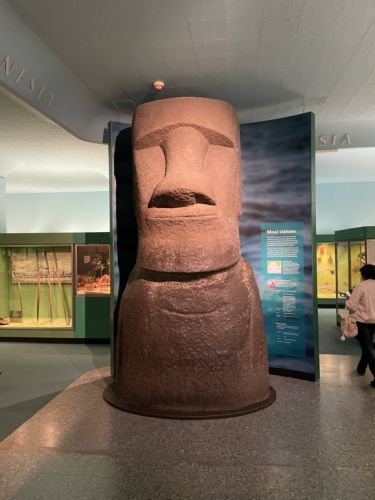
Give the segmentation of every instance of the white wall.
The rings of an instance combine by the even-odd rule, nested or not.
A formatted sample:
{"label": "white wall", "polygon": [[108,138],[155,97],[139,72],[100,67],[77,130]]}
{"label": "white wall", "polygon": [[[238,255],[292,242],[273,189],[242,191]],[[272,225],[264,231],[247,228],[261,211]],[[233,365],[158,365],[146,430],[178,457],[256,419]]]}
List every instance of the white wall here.
{"label": "white wall", "polygon": [[73,192],[18,194],[7,194],[7,233],[30,233],[55,232],[109,232],[109,192],[98,191],[96,192]]}
{"label": "white wall", "polygon": [[[91,192],[38,193],[32,194],[7,194],[7,232],[92,232],[109,231],[109,193],[104,191]],[[335,230],[365,226],[375,226],[375,182],[360,182],[356,183],[316,184],[316,202],[317,207],[316,220],[316,228],[317,234],[333,234]]]}
{"label": "white wall", "polygon": [[352,182],[350,183],[339,183],[333,184],[329,183],[317,184],[316,189],[316,230],[317,234],[333,234],[336,230],[366,226],[375,226],[375,182]]}
{"label": "white wall", "polygon": [[4,178],[0,176],[0,233],[5,233],[6,231],[6,191],[5,180]]}

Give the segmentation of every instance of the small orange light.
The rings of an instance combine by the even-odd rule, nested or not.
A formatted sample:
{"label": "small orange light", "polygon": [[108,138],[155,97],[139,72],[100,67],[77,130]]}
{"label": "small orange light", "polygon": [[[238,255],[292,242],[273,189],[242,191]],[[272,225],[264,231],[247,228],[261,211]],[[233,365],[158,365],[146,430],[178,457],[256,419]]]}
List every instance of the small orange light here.
{"label": "small orange light", "polygon": [[165,84],[163,81],[155,81],[153,82],[153,86],[156,90],[160,90],[164,88]]}

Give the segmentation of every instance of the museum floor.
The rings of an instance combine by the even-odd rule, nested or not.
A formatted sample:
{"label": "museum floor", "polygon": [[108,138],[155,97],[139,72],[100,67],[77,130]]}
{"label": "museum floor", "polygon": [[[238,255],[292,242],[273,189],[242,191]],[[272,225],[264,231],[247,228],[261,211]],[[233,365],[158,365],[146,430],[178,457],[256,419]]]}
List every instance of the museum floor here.
{"label": "museum floor", "polygon": [[[375,391],[369,385],[371,376],[357,377],[354,371],[357,359],[351,352],[357,345],[345,343],[345,354],[321,354],[321,380],[317,383],[271,376],[271,383],[277,392],[277,400],[272,406],[260,412],[232,419],[197,421],[176,421],[141,417],[116,410],[105,403],[101,394],[108,380],[108,347],[34,344],[0,344],[0,362],[3,373],[0,378],[1,402],[0,428],[24,409],[23,420],[28,411],[34,414],[0,443],[0,499],[77,499],[81,500],[158,499],[372,499],[375,491],[375,477],[373,467],[375,443]],[[326,321],[329,332],[331,312],[320,314],[320,337],[331,334],[321,328]],[[336,343],[337,329],[332,328],[335,338],[331,340]]]}

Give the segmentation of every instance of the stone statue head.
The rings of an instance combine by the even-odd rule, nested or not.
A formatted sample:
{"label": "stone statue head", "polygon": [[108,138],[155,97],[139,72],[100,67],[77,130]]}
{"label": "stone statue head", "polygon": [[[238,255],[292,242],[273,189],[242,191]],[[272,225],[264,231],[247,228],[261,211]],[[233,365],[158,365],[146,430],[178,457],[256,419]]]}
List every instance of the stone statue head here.
{"label": "stone statue head", "polygon": [[143,104],[136,109],[133,121],[133,149],[135,169],[135,200],[139,234],[139,243],[137,261],[139,267],[150,270],[172,273],[197,273],[223,269],[237,262],[240,257],[238,222],[241,206],[240,150],[238,121],[234,110],[228,103],[212,99],[183,97],[160,100]]}

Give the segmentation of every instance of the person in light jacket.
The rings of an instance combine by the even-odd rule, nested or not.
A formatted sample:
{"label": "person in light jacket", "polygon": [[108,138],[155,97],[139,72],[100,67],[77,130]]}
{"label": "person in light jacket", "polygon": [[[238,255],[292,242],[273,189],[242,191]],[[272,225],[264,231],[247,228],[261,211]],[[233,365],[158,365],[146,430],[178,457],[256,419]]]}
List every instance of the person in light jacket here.
{"label": "person in light jacket", "polygon": [[375,358],[372,346],[375,329],[375,265],[367,264],[360,268],[360,272],[362,277],[362,282],[354,287],[353,293],[347,301],[346,304],[355,317],[358,329],[358,333],[357,338],[361,346],[362,354],[357,367],[357,371],[360,375],[364,375],[368,366],[374,378],[370,385],[375,388]]}

